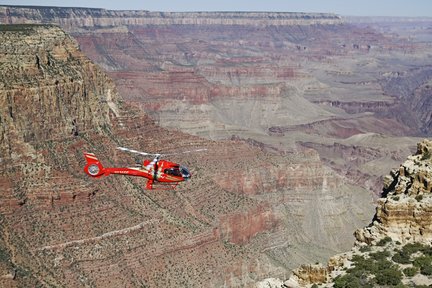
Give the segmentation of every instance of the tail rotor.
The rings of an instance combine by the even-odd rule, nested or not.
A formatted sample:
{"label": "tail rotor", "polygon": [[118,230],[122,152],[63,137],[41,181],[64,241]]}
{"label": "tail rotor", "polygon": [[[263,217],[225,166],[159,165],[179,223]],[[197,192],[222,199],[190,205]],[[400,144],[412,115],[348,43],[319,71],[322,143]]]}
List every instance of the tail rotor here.
{"label": "tail rotor", "polygon": [[90,153],[84,153],[85,158],[87,163],[85,167],[84,168],[85,173],[93,177],[99,177],[105,174],[105,170],[103,166],[95,155],[96,154]]}

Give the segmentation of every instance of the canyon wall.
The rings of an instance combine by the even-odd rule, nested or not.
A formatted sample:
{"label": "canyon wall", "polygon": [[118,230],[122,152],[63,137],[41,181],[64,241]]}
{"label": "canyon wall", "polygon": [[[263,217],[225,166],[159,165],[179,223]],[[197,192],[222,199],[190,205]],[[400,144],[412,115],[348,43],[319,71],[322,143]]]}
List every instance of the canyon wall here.
{"label": "canyon wall", "polygon": [[[346,241],[354,228],[363,226],[370,211],[370,196],[367,191],[355,188],[321,163],[319,156],[314,150],[299,147],[296,151],[267,153],[268,147],[256,141],[237,138],[230,140],[213,141],[156,126],[154,121],[137,108],[126,103],[120,98],[112,81],[78,49],[76,42],[59,28],[51,25],[1,25],[0,36],[2,44],[0,62],[2,76],[0,122],[1,139],[0,184],[2,188],[0,195],[0,286],[97,286],[104,287],[137,286],[159,287],[164,285],[188,287],[221,286],[242,287],[273,275],[286,279],[291,268],[305,262],[321,259],[349,245]],[[172,156],[171,160],[191,167],[192,180],[181,185],[176,191],[162,191],[144,190],[145,180],[132,177],[113,176],[92,180],[83,171],[84,162],[83,152],[94,152],[105,166],[126,165],[142,160],[120,152],[116,146],[124,146],[150,152],[179,152],[206,147],[206,152]],[[344,230],[343,236],[334,237],[337,230]]]}
{"label": "canyon wall", "polygon": [[[113,82],[85,56],[78,52],[78,43],[57,27],[44,25],[36,26],[10,26],[2,27],[2,45],[0,49],[0,54],[2,58],[2,67],[1,71],[2,81],[0,85],[2,130],[0,136],[2,140],[0,149],[8,154],[12,153],[20,154],[16,151],[12,151],[11,136],[27,142],[39,141],[67,137],[97,127],[97,129],[110,124],[108,111],[115,112],[115,97],[117,93]],[[25,40],[16,43],[17,34],[25,35]],[[83,97],[90,100],[86,102],[79,101]],[[42,46],[37,49],[27,49],[38,45]],[[110,104],[101,107],[102,101]],[[30,92],[35,97],[27,97]],[[68,125],[59,125],[66,122]],[[43,46],[40,44],[43,38]],[[26,78],[22,79],[23,74]]]}

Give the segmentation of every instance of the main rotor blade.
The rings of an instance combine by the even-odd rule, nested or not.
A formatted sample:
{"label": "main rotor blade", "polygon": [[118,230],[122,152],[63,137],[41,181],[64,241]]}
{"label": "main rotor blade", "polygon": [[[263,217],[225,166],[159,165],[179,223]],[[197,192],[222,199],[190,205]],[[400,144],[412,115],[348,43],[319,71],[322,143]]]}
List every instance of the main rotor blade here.
{"label": "main rotor blade", "polygon": [[135,150],[124,147],[118,147],[116,148],[122,151],[138,154],[146,156],[150,155],[158,158],[162,156],[166,156],[182,154],[197,152],[205,151],[208,149],[200,149],[185,151],[181,152],[169,153],[149,153]]}
{"label": "main rotor blade", "polygon": [[186,151],[173,153],[161,154],[164,156],[175,155],[179,154],[183,154],[197,152],[205,151],[208,149],[203,148],[205,149],[199,149]]}
{"label": "main rotor blade", "polygon": [[162,154],[154,153],[149,153],[135,150],[123,147],[118,147],[116,148],[122,151],[134,153],[146,156],[148,155],[159,156]]}

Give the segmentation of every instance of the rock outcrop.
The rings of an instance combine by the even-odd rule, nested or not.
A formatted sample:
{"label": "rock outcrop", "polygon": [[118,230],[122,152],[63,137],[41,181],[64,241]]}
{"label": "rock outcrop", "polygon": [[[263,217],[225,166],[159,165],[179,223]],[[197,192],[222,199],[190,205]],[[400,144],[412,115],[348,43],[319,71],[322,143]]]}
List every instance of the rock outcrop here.
{"label": "rock outcrop", "polygon": [[384,187],[383,189],[385,197],[378,200],[376,215],[371,226],[356,231],[355,236],[357,241],[369,244],[375,244],[380,240],[386,237],[390,237],[395,241],[403,243],[419,242],[429,244],[432,240],[432,225],[431,221],[432,213],[432,141],[426,140],[418,144],[416,153],[408,158],[398,169],[392,171],[391,174],[384,177]]}
{"label": "rock outcrop", "polygon": [[111,79],[78,50],[78,43],[58,27],[49,25],[7,25],[0,27],[2,43],[0,50],[1,65],[0,74],[2,81],[0,85],[0,150],[1,158],[0,165],[4,176],[15,178],[26,177],[27,181],[14,188],[7,181],[5,187],[13,189],[12,195],[7,196],[10,205],[4,205],[0,208],[3,213],[10,212],[15,205],[24,203],[28,197],[38,197],[26,194],[27,185],[33,186],[37,178],[56,173],[44,159],[46,155],[37,150],[37,143],[65,139],[74,140],[85,133],[101,131],[111,125],[110,114],[114,115],[118,113],[116,89]]}

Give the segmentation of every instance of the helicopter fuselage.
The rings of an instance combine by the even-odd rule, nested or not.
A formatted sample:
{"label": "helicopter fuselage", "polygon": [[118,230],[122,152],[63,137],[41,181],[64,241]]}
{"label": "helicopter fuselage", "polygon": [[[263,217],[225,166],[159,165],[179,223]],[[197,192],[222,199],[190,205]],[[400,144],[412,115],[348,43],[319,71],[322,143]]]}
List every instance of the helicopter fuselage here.
{"label": "helicopter fuselage", "polygon": [[149,189],[153,189],[153,184],[155,181],[165,183],[178,183],[189,179],[191,175],[187,168],[176,163],[164,160],[160,160],[154,163],[149,160],[144,160],[142,165],[135,167],[104,167],[93,153],[84,153],[87,163],[84,169],[85,173],[92,177],[96,177],[96,178],[113,174],[125,175],[143,177],[149,180],[146,187]]}

